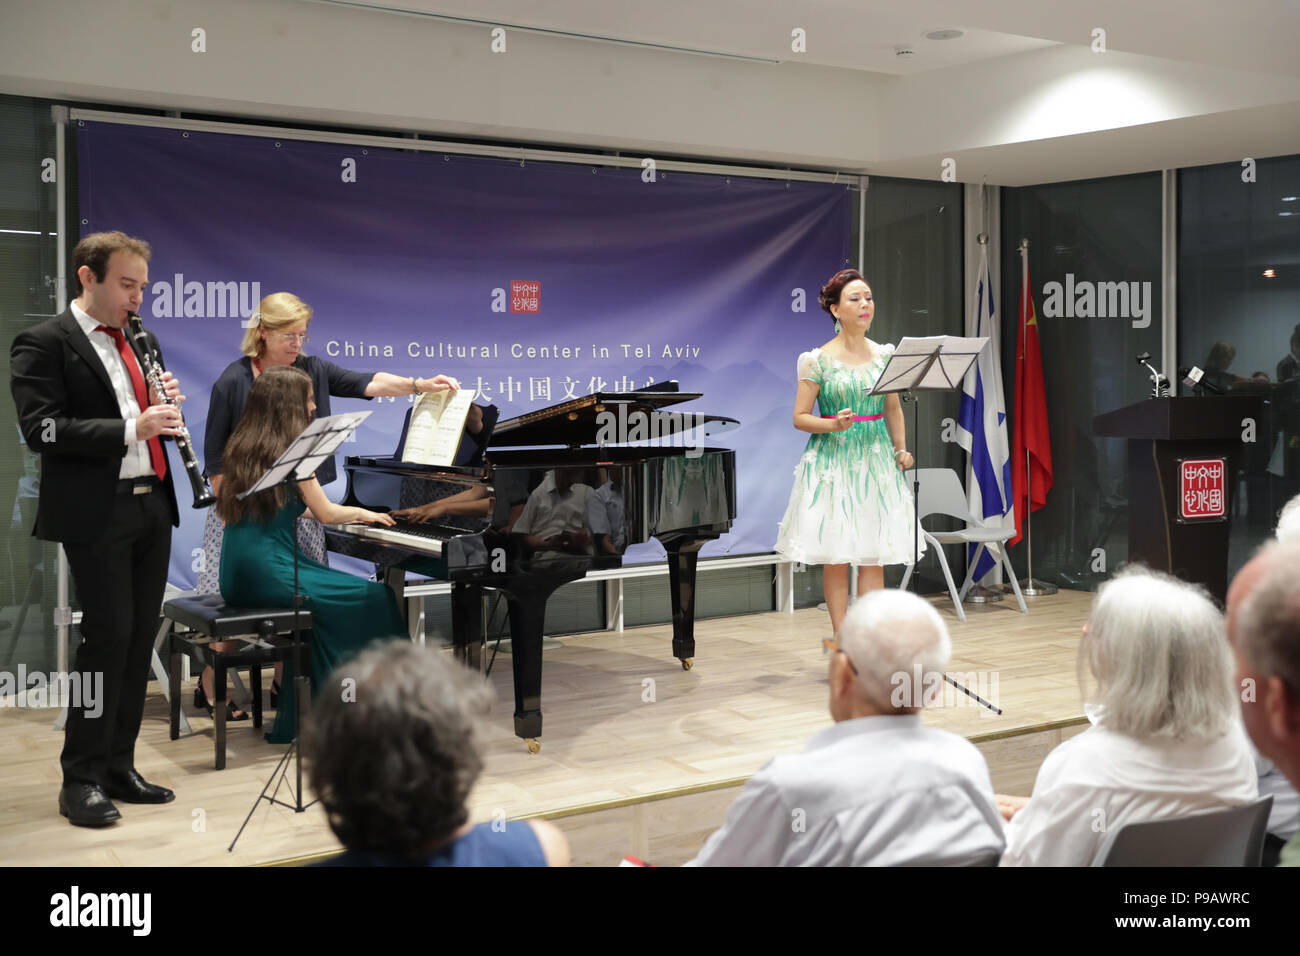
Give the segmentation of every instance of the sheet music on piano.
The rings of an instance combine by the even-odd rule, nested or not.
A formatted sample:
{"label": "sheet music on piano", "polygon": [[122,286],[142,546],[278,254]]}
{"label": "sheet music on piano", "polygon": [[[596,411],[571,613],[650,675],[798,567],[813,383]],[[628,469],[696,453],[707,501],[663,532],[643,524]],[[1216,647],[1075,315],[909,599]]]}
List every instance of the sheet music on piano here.
{"label": "sheet music on piano", "polygon": [[453,464],[465,429],[469,410],[476,393],[474,389],[463,388],[458,390],[425,393],[420,396],[413,408],[401,457],[403,461],[425,465],[448,466]]}

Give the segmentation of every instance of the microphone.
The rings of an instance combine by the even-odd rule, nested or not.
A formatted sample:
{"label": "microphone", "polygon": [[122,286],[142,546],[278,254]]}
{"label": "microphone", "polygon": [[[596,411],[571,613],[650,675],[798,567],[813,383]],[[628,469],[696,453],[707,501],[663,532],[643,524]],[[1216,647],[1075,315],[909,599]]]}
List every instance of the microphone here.
{"label": "microphone", "polygon": [[1150,379],[1153,384],[1151,398],[1169,397],[1169,382],[1163,374],[1150,365],[1151,353],[1143,352],[1136,356],[1136,361],[1138,365],[1146,367],[1151,373]]}
{"label": "microphone", "polygon": [[1210,381],[1205,379],[1203,370],[1195,366],[1187,368],[1179,368],[1179,376],[1184,384],[1199,391],[1202,388],[1206,388],[1216,394],[1223,395],[1224,391]]}

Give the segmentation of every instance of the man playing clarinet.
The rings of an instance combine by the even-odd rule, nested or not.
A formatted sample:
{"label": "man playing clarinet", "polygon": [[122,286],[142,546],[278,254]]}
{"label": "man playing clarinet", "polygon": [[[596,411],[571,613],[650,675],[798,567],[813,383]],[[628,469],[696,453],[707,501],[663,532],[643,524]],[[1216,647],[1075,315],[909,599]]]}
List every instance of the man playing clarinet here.
{"label": "man playing clarinet", "polygon": [[102,674],[103,699],[94,708],[69,706],[61,763],[63,782],[58,810],[75,826],[106,826],[121,818],[115,803],[165,803],[174,799],[173,791],[147,783],[134,768],[134,747],[142,719],[151,651],[166,582],[172,527],[178,524],[177,503],[161,437],[182,434],[179,385],[169,372],[161,376],[166,397],[148,389],[141,361],[124,331],[129,315],[139,310],[148,280],[149,244],[118,231],[88,234],[76,246],[72,258],[79,294],[67,311],[16,335],[11,350],[11,388],[25,442],[41,459],[40,494],[34,536],[63,544],[83,611],[75,667],[84,688]]}

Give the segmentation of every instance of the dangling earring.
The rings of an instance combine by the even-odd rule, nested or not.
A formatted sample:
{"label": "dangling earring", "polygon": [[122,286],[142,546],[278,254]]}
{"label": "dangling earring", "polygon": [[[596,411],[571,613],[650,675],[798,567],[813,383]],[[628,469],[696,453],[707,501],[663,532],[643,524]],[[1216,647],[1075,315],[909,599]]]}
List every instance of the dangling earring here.
{"label": "dangling earring", "polygon": [[840,334],[842,330],[841,325],[837,317],[834,323],[834,328],[836,335]]}

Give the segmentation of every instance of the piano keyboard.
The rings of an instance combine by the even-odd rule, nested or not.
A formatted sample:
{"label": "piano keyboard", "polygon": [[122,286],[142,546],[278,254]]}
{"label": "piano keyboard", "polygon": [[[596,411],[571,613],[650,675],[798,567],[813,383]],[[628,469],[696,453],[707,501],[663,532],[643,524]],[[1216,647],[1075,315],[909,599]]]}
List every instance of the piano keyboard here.
{"label": "piano keyboard", "polygon": [[361,538],[398,546],[437,556],[442,556],[446,531],[437,526],[406,522],[400,522],[392,528],[382,526],[357,523],[350,523],[338,525],[328,525],[330,529],[349,533]]}

